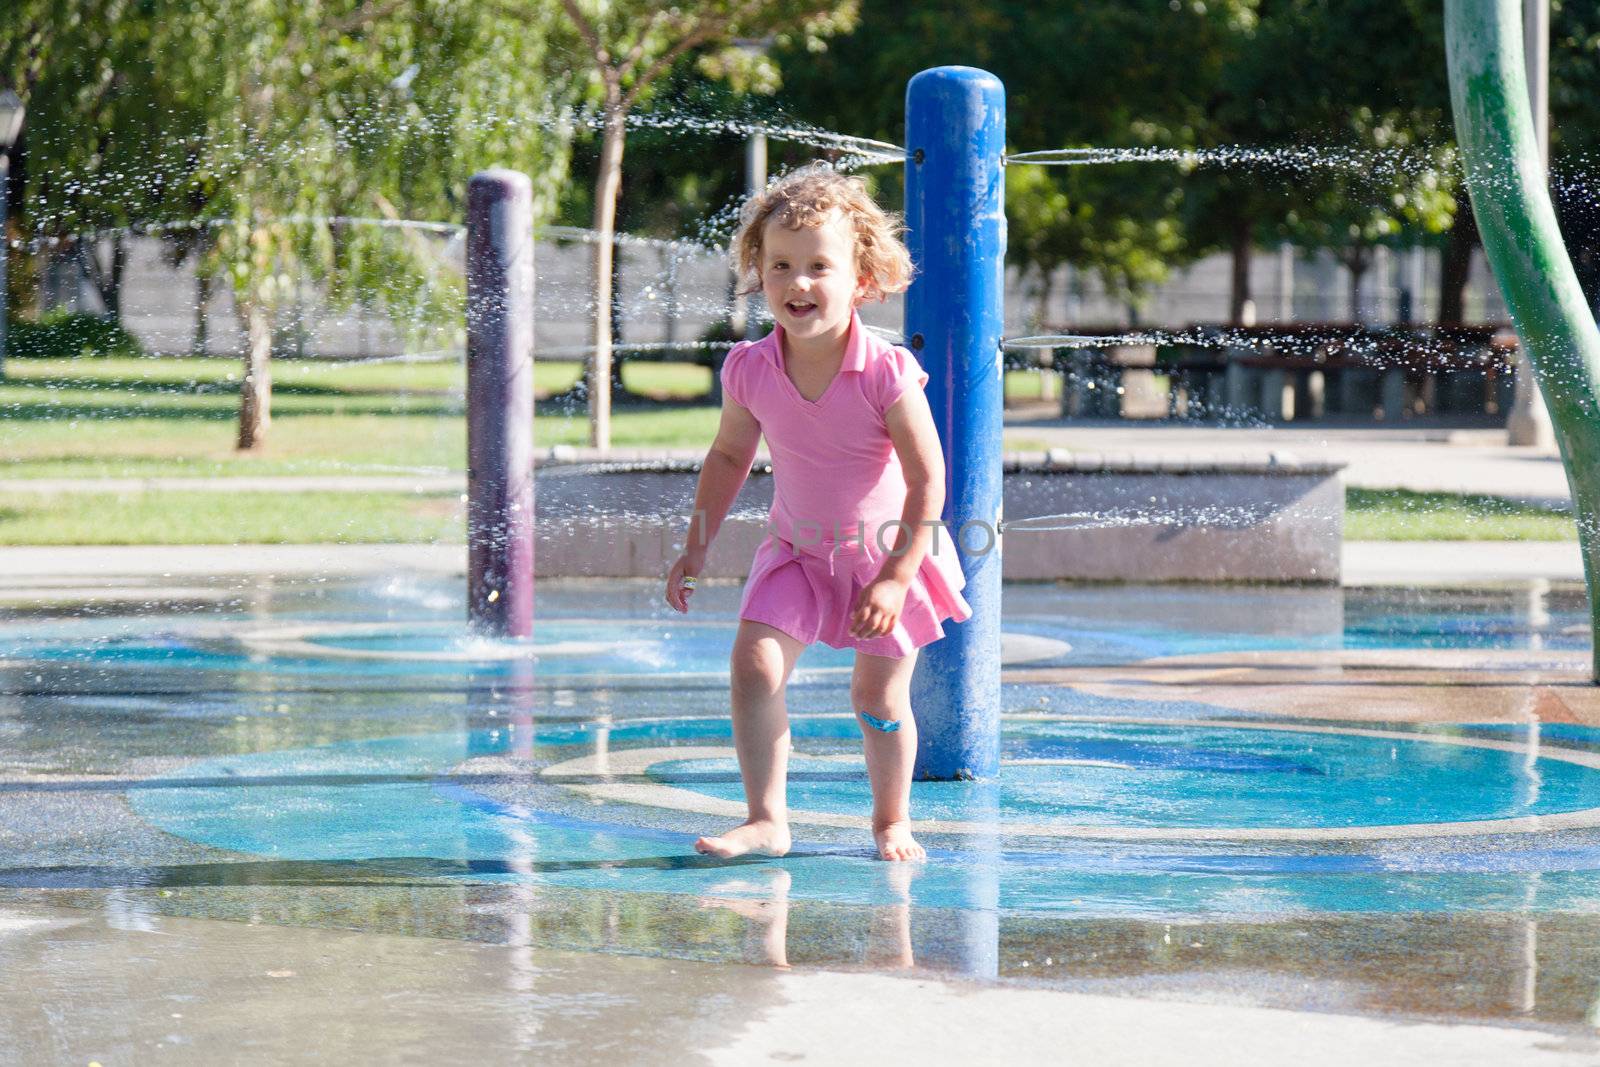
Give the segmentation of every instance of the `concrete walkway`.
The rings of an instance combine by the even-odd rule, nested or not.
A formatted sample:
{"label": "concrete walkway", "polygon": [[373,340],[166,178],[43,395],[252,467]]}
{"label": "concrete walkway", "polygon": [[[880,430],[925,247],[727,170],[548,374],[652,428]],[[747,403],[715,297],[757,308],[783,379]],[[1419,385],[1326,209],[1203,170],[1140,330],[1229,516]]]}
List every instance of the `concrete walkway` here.
{"label": "concrete walkway", "polygon": [[1583,582],[1582,560],[1577,542],[1423,542],[1345,542],[1342,549],[1342,584],[1346,586],[1369,585],[1476,585],[1512,581],[1537,580]]}
{"label": "concrete walkway", "polygon": [[1224,428],[1157,423],[1064,421],[1050,404],[1009,410],[1006,419],[1007,441],[1086,451],[1248,457],[1263,457],[1274,452],[1290,452],[1302,459],[1345,463],[1345,483],[1351,487],[1492,495],[1555,506],[1566,506],[1571,498],[1559,455],[1506,446],[1504,430],[1342,428]]}
{"label": "concrete walkway", "polygon": [[[109,577],[144,578],[244,578],[265,574],[287,577],[386,574],[465,574],[465,546],[460,544],[313,544],[305,545],[55,546],[0,547],[0,572],[15,580],[72,578],[87,581]],[[1342,555],[1343,585],[1477,584],[1525,580],[1582,581],[1583,573],[1577,544],[1573,542],[1346,542]]]}

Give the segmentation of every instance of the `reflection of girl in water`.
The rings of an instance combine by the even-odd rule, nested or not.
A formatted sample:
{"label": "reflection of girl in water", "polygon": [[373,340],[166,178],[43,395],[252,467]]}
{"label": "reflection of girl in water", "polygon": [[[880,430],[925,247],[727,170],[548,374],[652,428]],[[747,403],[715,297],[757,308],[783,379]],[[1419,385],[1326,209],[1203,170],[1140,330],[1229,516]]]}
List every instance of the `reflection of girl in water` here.
{"label": "reflection of girl in water", "polygon": [[[700,898],[701,908],[724,908],[749,920],[748,932],[758,935],[757,943],[745,942],[744,962],[764,964],[781,969],[790,969],[787,946],[791,873],[780,866],[762,870],[755,879],[724,882],[711,887],[712,895]],[[888,886],[899,903],[871,908],[862,963],[871,968],[889,970],[915,967],[911,938],[909,894],[912,868],[897,865],[885,871]],[[741,896],[720,895],[737,893]]]}

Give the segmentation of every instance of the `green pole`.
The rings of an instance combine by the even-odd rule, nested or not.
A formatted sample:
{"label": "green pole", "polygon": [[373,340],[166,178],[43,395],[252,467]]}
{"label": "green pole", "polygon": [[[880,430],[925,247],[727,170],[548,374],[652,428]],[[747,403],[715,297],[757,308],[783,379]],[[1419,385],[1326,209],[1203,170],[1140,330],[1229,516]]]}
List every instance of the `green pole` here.
{"label": "green pole", "polygon": [[[1549,410],[1571,490],[1590,601],[1592,635],[1600,631],[1600,437],[1600,334],[1561,239],[1531,115],[1524,57],[1521,0],[1445,0],[1445,27],[1452,105],[1466,181],[1488,259]],[[1591,653],[1595,679],[1600,682],[1600,654]]]}

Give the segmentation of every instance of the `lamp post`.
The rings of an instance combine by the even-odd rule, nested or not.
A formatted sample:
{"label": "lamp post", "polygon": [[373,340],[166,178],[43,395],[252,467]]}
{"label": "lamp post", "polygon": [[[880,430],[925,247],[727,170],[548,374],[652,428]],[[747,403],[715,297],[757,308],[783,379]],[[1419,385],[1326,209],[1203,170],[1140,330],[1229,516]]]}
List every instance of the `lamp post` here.
{"label": "lamp post", "polygon": [[7,260],[9,249],[8,227],[9,209],[8,201],[10,154],[19,136],[25,113],[25,105],[13,90],[7,88],[0,91],[0,379],[4,379],[4,363],[7,335]]}

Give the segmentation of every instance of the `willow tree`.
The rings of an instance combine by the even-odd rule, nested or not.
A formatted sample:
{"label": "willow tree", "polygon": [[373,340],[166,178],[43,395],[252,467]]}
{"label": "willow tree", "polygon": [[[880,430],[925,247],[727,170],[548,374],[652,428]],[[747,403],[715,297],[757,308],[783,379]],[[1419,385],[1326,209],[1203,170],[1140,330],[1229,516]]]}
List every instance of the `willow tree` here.
{"label": "willow tree", "polygon": [[664,7],[649,0],[561,0],[562,7],[587,52],[589,102],[597,108],[601,145],[594,193],[593,306],[591,310],[593,349],[586,376],[591,445],[604,450],[610,446],[611,316],[614,230],[628,115],[645,99],[658,79],[691,50],[701,49],[701,69],[711,76],[775,85],[777,69],[763,51],[765,44],[803,40],[809,48],[820,48],[827,37],[854,27],[858,0],[703,0]]}
{"label": "willow tree", "polygon": [[[126,260],[125,227],[164,218],[171,175],[184,173],[181,143],[194,117],[172,94],[171,86],[160,77],[149,43],[153,22],[141,16],[138,0],[22,0],[0,24],[0,85],[13,86],[28,107],[24,196],[12,204],[30,238],[49,238],[55,255],[75,258],[112,317],[119,315],[121,281]],[[95,252],[100,230],[112,243],[111,267],[103,269]]]}
{"label": "willow tree", "polygon": [[221,217],[203,267],[229,279],[247,336],[238,436],[239,449],[261,448],[271,421],[271,352],[274,314],[302,276],[318,282],[337,300],[356,294],[387,309],[404,333],[422,323],[457,324],[462,301],[458,277],[445,279],[420,243],[367,227],[339,224],[339,217],[461,219],[471,172],[487,164],[517,167],[534,175],[536,218],[551,212],[568,162],[571,122],[564,121],[576,84],[563,40],[569,29],[555,4],[526,3],[514,17],[484,5],[435,0],[154,0],[140,8],[152,22],[152,50],[188,105],[205,118],[188,149],[190,166],[177,195],[206,202],[209,217]]}

